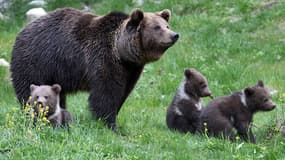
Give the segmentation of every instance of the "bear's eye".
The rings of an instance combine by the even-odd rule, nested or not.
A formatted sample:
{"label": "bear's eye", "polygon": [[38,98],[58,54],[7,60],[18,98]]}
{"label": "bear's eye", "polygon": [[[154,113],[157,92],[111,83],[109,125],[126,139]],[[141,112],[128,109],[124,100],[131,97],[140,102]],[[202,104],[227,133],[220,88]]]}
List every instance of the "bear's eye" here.
{"label": "bear's eye", "polygon": [[159,26],[156,26],[155,25],[154,30],[158,30],[162,27]]}
{"label": "bear's eye", "polygon": [[36,96],[36,99],[40,98],[38,97],[40,96]]}
{"label": "bear's eye", "polygon": [[169,29],[169,26],[166,26],[167,29]]}
{"label": "bear's eye", "polygon": [[206,88],[207,86],[205,83],[201,82],[200,84],[201,88]]}
{"label": "bear's eye", "polygon": [[45,100],[46,99],[50,98],[48,96],[44,96]]}
{"label": "bear's eye", "polygon": [[268,102],[268,101],[267,97],[265,100],[264,98],[264,103]]}

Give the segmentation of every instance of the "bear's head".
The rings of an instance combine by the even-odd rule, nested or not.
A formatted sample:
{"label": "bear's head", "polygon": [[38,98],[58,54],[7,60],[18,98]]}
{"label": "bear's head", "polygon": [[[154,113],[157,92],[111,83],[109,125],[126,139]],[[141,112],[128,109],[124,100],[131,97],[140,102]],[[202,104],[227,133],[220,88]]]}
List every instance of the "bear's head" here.
{"label": "bear's head", "polygon": [[245,99],[246,104],[252,112],[261,111],[268,111],[273,110],[276,106],[271,99],[270,95],[268,91],[264,86],[264,85],[263,81],[259,80],[257,84],[257,85],[251,87],[247,87],[244,89]]}
{"label": "bear's head", "polygon": [[189,95],[190,95],[198,97],[204,97],[211,96],[211,93],[208,87],[208,83],[205,77],[199,72],[196,69],[192,68],[188,68],[184,70],[185,80],[185,92]]}
{"label": "bear's head", "polygon": [[117,45],[118,51],[122,59],[125,60],[144,65],[145,64],[159,59],[167,49],[173,45],[178,39],[179,35],[171,30],[168,23],[170,19],[171,15],[170,10],[166,9],[156,13],[145,13],[139,9],[134,9],[131,13],[129,17],[123,24],[123,30],[122,27],[120,32]]}
{"label": "bear's head", "polygon": [[30,86],[31,95],[30,104],[35,110],[35,112],[38,112],[40,107],[40,106],[45,110],[48,105],[48,115],[50,115],[56,112],[56,110],[59,104],[59,94],[61,90],[61,86],[57,84],[51,85],[53,86],[45,85],[41,85],[39,86],[32,84]]}

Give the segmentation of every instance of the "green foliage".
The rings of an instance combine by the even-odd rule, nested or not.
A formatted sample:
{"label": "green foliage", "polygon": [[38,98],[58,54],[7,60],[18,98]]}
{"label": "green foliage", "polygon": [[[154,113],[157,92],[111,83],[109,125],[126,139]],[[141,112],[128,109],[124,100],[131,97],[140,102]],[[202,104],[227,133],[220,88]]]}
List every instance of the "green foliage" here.
{"label": "green foliage", "polygon": [[[0,67],[0,118],[0,146],[0,159],[180,159],[284,159],[285,142],[279,131],[279,127],[276,122],[277,117],[281,117],[281,123],[285,124],[285,74],[284,70],[285,60],[285,47],[284,43],[285,31],[285,23],[283,18],[285,14],[285,3],[277,2],[267,6],[264,0],[237,0],[233,1],[223,0],[163,0],[159,3],[155,0],[146,0],[143,5],[139,6],[132,0],[117,1],[113,0],[101,1],[93,0],[90,4],[93,12],[97,14],[105,14],[114,9],[128,13],[136,6],[152,13],[168,7],[172,12],[170,23],[171,29],[179,33],[181,37],[176,44],[166,52],[164,56],[157,62],[146,65],[143,73],[138,83],[123,106],[118,118],[119,129],[123,135],[114,133],[103,126],[101,122],[93,120],[88,110],[88,93],[80,93],[69,95],[67,99],[68,109],[74,116],[70,135],[62,128],[53,129],[47,127],[40,130],[26,128],[26,120],[19,108],[9,77],[9,72],[7,68]],[[257,138],[257,145],[239,141],[232,143],[227,141],[203,135],[183,134],[171,131],[165,125],[165,115],[167,107],[170,103],[183,76],[183,70],[188,67],[195,67],[207,77],[210,88],[215,97],[224,96],[247,86],[254,85],[258,79],[262,79],[270,90],[278,90],[278,94],[271,95],[278,106],[274,111],[257,113],[254,119],[254,133]],[[22,25],[0,25],[0,57],[10,60],[12,47],[16,36]],[[66,6],[80,8],[82,1],[56,1],[50,0],[47,6],[48,10]],[[204,98],[204,105],[211,100]]]}
{"label": "green foliage", "polygon": [[29,1],[30,0],[10,0],[8,1],[7,1],[9,5],[8,5],[9,7],[8,8],[4,8],[0,9],[0,12],[4,14],[4,15],[8,17],[8,20],[3,20],[5,21],[0,20],[0,30],[3,30],[8,29],[12,26],[21,26],[23,23],[25,19],[25,14],[29,8],[30,6],[27,5]]}
{"label": "green foliage", "polygon": [[93,3],[97,1],[95,0],[82,0],[84,1],[80,0],[49,0],[45,1],[47,2],[47,7],[46,5],[47,10],[54,10],[58,8],[68,7],[79,8],[77,9],[82,9],[83,6],[85,2],[90,2],[88,3],[92,2]]}
{"label": "green foliage", "polygon": [[0,10],[4,13],[8,14],[9,17],[16,21],[20,21],[24,19],[25,17],[25,12],[26,12],[28,8],[28,7],[27,3],[28,5],[29,0],[20,0],[22,1],[16,0],[10,0],[6,3],[10,4],[8,6],[8,8]]}

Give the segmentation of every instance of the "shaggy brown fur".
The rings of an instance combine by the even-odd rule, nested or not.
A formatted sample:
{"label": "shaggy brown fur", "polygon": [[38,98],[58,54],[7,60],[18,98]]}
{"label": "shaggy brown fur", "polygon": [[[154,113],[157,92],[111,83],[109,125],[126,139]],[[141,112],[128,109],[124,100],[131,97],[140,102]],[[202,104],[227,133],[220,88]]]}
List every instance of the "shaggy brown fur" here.
{"label": "shaggy brown fur", "polygon": [[48,112],[46,116],[48,120],[49,120],[53,127],[62,126],[68,126],[68,124],[72,121],[72,117],[70,113],[67,110],[63,109],[59,106],[60,104],[60,100],[59,96],[61,89],[60,85],[56,84],[52,85],[53,86],[44,85],[38,86],[33,84],[30,86],[31,94],[30,104],[34,109],[37,114],[39,113],[39,106],[40,104],[44,112],[47,108]]}
{"label": "shaggy brown fur", "polygon": [[184,70],[185,80],[181,84],[171,104],[168,109],[166,118],[167,126],[171,129],[177,130],[181,132],[188,132],[195,133],[195,132],[199,126],[200,122],[199,116],[200,116],[202,105],[201,97],[211,96],[211,93],[208,87],[208,83],[205,77],[199,72],[196,69],[193,68]]}
{"label": "shaggy brown fur", "polygon": [[252,131],[251,126],[252,121],[254,113],[258,111],[270,111],[276,107],[272,101],[270,97],[269,92],[265,89],[262,81],[258,81],[257,86],[247,87],[243,90],[239,92],[233,93],[232,95],[215,99],[209,103],[207,107],[202,111],[201,115],[202,127],[202,132],[207,128],[209,134],[216,136],[222,136],[225,138],[229,138],[234,141],[235,134],[232,128],[235,128],[240,138],[246,141],[249,139],[251,143],[255,143],[255,138]]}
{"label": "shaggy brown fur", "polygon": [[122,105],[135,85],[140,76],[145,64],[159,59],[167,49],[173,45],[178,39],[179,35],[169,29],[168,21],[170,18],[170,10],[165,10],[155,13],[145,13],[139,9],[134,9],[130,15],[119,12],[112,12],[103,16],[94,15],[69,8],[65,8],[54,11],[34,21],[24,28],[18,35],[13,49],[11,63],[11,74],[14,88],[20,102],[27,101],[29,93],[29,86],[32,84],[42,85],[43,84],[51,85],[56,83],[61,85],[62,89],[60,96],[61,101],[60,106],[66,109],[66,94],[82,90],[90,92],[89,101],[90,110],[96,118],[104,120],[109,127],[116,130],[116,118]]}

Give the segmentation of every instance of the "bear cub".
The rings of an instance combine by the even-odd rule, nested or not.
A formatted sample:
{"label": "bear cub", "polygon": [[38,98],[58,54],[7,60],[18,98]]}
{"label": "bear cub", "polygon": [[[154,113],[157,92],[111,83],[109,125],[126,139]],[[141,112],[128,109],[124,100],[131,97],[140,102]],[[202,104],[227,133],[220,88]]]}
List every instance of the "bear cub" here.
{"label": "bear cub", "polygon": [[208,104],[202,112],[201,115],[202,127],[203,131],[207,131],[209,135],[217,136],[221,136],[224,138],[228,138],[233,141],[235,137],[235,134],[232,128],[236,128],[237,134],[241,139],[246,141],[250,140],[250,142],[255,143],[256,141],[251,128],[251,124],[253,119],[253,115],[258,111],[269,111],[273,110],[276,106],[272,101],[270,97],[269,93],[264,86],[263,81],[259,80],[256,86],[247,87],[241,91],[236,92],[231,95],[215,99]]}
{"label": "bear cub", "polygon": [[31,97],[31,98],[29,102],[32,107],[37,115],[39,114],[41,107],[44,111],[46,110],[48,111],[46,117],[49,121],[53,127],[63,126],[67,126],[68,128],[68,124],[72,121],[72,117],[70,113],[66,110],[61,108],[60,105],[60,97],[59,97],[61,89],[61,86],[57,84],[51,85],[53,86],[45,85],[41,85],[39,86],[32,84],[30,85]]}
{"label": "bear cub", "polygon": [[189,68],[184,70],[185,79],[180,85],[175,96],[174,97],[168,109],[166,119],[167,126],[171,129],[179,131],[184,133],[188,132],[195,133],[200,123],[199,117],[202,108],[202,104],[201,97],[211,96],[211,93],[208,87],[208,83],[205,77],[199,72],[193,68]]}

